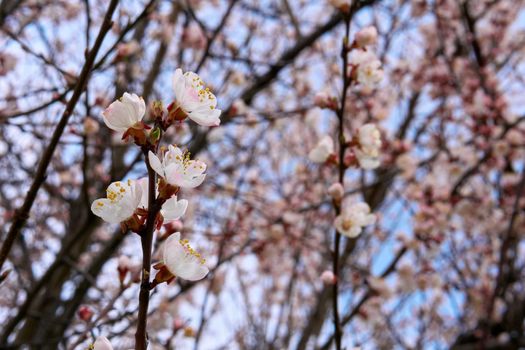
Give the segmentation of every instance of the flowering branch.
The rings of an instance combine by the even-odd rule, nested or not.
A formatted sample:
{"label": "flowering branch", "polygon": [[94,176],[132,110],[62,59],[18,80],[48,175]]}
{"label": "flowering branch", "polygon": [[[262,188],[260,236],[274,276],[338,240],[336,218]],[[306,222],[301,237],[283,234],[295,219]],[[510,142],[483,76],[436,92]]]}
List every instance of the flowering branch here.
{"label": "flowering branch", "polygon": [[[136,145],[140,147],[145,159],[148,177],[136,180],[118,181],[111,184],[107,190],[107,198],[98,199],[93,202],[91,208],[94,214],[111,223],[120,223],[123,231],[131,231],[140,235],[142,250],[142,266],[137,327],[135,335],[135,350],[146,350],[148,346],[147,323],[150,291],[163,282],[169,283],[178,277],[192,281],[200,280],[208,274],[209,270],[200,254],[192,248],[186,239],[180,239],[180,232],[171,232],[164,243],[163,259],[152,267],[159,271],[151,282],[153,238],[154,232],[160,228],[164,222],[178,220],[185,212],[188,204],[187,200],[177,200],[177,194],[181,188],[193,188],[200,185],[205,177],[206,164],[197,160],[191,160],[189,154],[172,145],[161,148],[159,158],[159,145],[164,132],[175,123],[181,123],[188,118],[203,126],[219,126],[221,110],[216,109],[216,99],[212,92],[206,87],[198,75],[192,72],[183,72],[178,68],[174,75],[173,84],[175,99],[165,110],[160,100],[153,102],[151,115],[154,120],[153,128],[142,121],[147,109],[143,98],[126,92],[119,100],[115,101],[102,113],[104,122],[109,128],[121,134],[123,140],[133,140]],[[98,338],[101,349],[111,349],[111,345],[106,338]]]}
{"label": "flowering branch", "polygon": [[[342,73],[343,87],[341,97],[341,102],[340,107],[337,112],[338,124],[338,129],[339,151],[338,157],[339,163],[338,176],[338,180],[341,185],[344,181],[344,176],[346,169],[344,161],[344,155],[346,148],[346,142],[344,136],[344,114],[348,89],[350,85],[350,80],[348,76],[348,58],[350,34],[350,26],[351,20],[355,6],[351,5],[349,13],[344,13],[345,29],[345,35],[343,42],[341,54],[342,58]],[[335,342],[337,350],[341,349],[342,330],[340,324],[339,318],[338,289],[339,283],[338,279],[339,271],[339,259],[341,235],[336,228],[334,238],[333,265],[332,264],[334,279],[332,289],[333,296],[332,302]],[[341,214],[341,210],[340,203],[335,199],[333,203],[337,217]]]}
{"label": "flowering branch", "polygon": [[342,348],[342,332],[339,313],[338,294],[340,267],[340,254],[341,236],[344,235],[352,239],[352,246],[364,227],[375,222],[375,216],[371,214],[368,204],[363,202],[353,204],[343,210],[344,184],[345,172],[351,166],[358,166],[364,169],[376,169],[379,165],[379,150],[381,143],[379,130],[372,124],[366,124],[359,128],[358,135],[350,140],[345,139],[345,110],[347,97],[350,87],[354,84],[369,89],[381,80],[382,76],[381,63],[367,47],[374,44],[377,39],[377,30],[373,27],[367,27],[356,33],[354,42],[350,43],[350,23],[357,6],[354,2],[350,5],[345,1],[336,1],[335,6],[342,12],[345,24],[345,34],[341,51],[342,61],[342,78],[343,84],[340,104],[337,103],[337,99],[325,93],[318,93],[315,102],[318,107],[334,110],[338,120],[337,134],[338,138],[338,154],[334,153],[333,139],[329,136],[323,137],[319,143],[309,154],[310,160],[317,163],[334,164],[338,166],[338,182],[332,185],[328,191],[331,196],[336,218],[334,222],[335,227],[332,271],[325,271],[322,276],[323,281],[332,286],[332,305],[335,345],[338,350]]}

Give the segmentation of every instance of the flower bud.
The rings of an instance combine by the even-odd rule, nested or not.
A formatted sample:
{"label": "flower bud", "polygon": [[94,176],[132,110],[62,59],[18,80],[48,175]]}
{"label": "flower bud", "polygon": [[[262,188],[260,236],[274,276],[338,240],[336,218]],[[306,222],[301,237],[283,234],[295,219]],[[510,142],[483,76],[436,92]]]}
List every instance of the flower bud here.
{"label": "flower bud", "polygon": [[117,46],[117,58],[122,59],[120,58],[125,58],[136,54],[137,53],[141,50],[139,43],[135,40],[133,40],[127,43],[119,43]]}
{"label": "flower bud", "polygon": [[161,136],[161,130],[159,127],[156,127],[150,132],[149,137],[150,141],[154,146],[158,142]]}
{"label": "flower bud", "polygon": [[337,279],[333,272],[329,270],[325,270],[321,275],[321,279],[325,285],[331,285],[335,284]]}
{"label": "flower bud", "polygon": [[184,322],[183,320],[179,318],[175,318],[173,321],[173,328],[176,332],[184,327]]}
{"label": "flower bud", "polygon": [[309,152],[308,157],[312,162],[317,163],[325,163],[334,152],[334,142],[332,138],[328,135],[322,137],[316,146]]}
{"label": "flower bud", "polygon": [[128,256],[123,255],[119,257],[118,261],[118,265],[117,269],[119,273],[119,279],[121,283],[123,283],[130,269],[132,263]]}
{"label": "flower bud", "polygon": [[196,23],[192,22],[191,24],[184,28],[182,36],[182,46],[186,48],[200,49],[204,49],[207,43],[207,39],[205,35],[200,26]]}
{"label": "flower bud", "polygon": [[152,118],[155,120],[161,120],[164,114],[164,110],[163,103],[160,101],[153,101],[151,107]]}
{"label": "flower bud", "polygon": [[314,104],[319,107],[321,108],[325,108],[335,110],[337,109],[337,99],[333,96],[332,96],[325,92],[321,91],[316,94],[314,98]]}
{"label": "flower bud", "polygon": [[87,322],[92,318],[93,314],[93,312],[89,306],[84,306],[86,305],[79,307],[78,315],[80,319],[86,322]]}
{"label": "flower bud", "polygon": [[344,194],[344,188],[342,184],[338,182],[333,184],[328,188],[328,193],[334,200],[339,201],[343,198]]}
{"label": "flower bud", "polygon": [[360,47],[364,47],[376,44],[378,35],[377,30],[374,26],[369,26],[362,29],[358,32],[356,33],[355,38],[355,43]]}
{"label": "flower bud", "polygon": [[99,130],[99,126],[98,122],[94,119],[90,117],[86,117],[84,120],[84,133],[87,135],[91,135],[97,133]]}

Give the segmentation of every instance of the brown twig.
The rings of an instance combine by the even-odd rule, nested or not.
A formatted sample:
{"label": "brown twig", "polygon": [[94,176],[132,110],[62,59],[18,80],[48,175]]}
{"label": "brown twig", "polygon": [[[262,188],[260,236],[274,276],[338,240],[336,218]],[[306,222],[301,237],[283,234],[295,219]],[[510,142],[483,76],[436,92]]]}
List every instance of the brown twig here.
{"label": "brown twig", "polygon": [[87,55],[86,61],[80,74],[73,94],[66,106],[61,118],[54,131],[50,142],[43,155],[38,165],[35,177],[33,181],[22,206],[17,210],[5,240],[0,251],[0,271],[4,264],[16,238],[19,235],[27,220],[38,191],[42,185],[46,178],[46,172],[52,157],[69,119],[87,83],[97,54],[106,35],[111,28],[112,24],[111,19],[119,0],[112,0],[109,5],[105,16],[94,45]]}
{"label": "brown twig", "polygon": [[[356,6],[352,5],[349,12],[344,14],[345,28],[345,35],[343,42],[341,53],[342,59],[342,73],[343,87],[341,97],[341,103],[340,107],[337,111],[338,125],[338,130],[339,152],[338,156],[339,164],[339,170],[338,179],[339,183],[343,184],[346,168],[344,161],[344,155],[346,148],[346,141],[344,137],[344,115],[347,95],[351,82],[348,76],[348,53],[350,49],[350,25],[355,7]],[[337,350],[341,350],[342,331],[339,316],[338,294],[339,278],[339,259],[341,238],[341,234],[336,229],[334,236],[333,271],[335,278],[332,289],[333,298],[332,302],[335,342]],[[336,215],[341,215],[341,206],[334,202],[334,206]]]}

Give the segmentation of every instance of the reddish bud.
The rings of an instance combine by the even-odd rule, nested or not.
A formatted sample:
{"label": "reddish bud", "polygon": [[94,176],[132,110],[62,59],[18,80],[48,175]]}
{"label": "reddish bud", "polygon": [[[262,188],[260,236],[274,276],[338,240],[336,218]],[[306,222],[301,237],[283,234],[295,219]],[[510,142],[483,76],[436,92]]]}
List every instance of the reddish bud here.
{"label": "reddish bud", "polygon": [[78,311],[78,315],[80,319],[86,322],[90,321],[93,315],[93,312],[89,306],[81,306]]}

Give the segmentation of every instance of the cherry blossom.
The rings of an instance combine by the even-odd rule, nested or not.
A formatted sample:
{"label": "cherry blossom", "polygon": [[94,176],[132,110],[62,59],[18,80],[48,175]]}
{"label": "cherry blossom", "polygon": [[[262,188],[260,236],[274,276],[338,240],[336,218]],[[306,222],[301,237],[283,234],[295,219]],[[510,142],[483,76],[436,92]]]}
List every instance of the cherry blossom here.
{"label": "cherry blossom", "polygon": [[98,199],[93,202],[91,206],[91,209],[93,213],[109,223],[119,223],[125,221],[132,216],[139,205],[142,197],[142,190],[135,180],[128,180],[124,182],[118,181],[111,184],[107,189],[107,198]]}
{"label": "cherry blossom", "polygon": [[[28,347],[90,349],[98,335],[105,335],[121,349],[193,348],[198,349],[254,347],[250,334],[278,349],[316,347],[320,349],[474,348],[511,348],[523,340],[525,289],[525,182],[524,40],[525,1],[373,0],[285,1],[274,7],[259,1],[233,2],[213,0],[118,2],[112,15],[109,8],[117,1],[80,2],[16,1],[0,17],[5,32],[0,60],[0,85],[5,93],[0,100],[0,211],[6,238],[14,238],[12,249],[3,238],[0,257],[0,348]],[[176,232],[183,238],[203,240],[198,252],[212,259],[213,273],[194,284],[174,277],[163,262],[164,241]],[[126,235],[91,213],[91,202],[113,181],[139,178],[148,174],[138,207],[115,219]],[[214,169],[200,173],[213,181],[192,191],[168,184],[164,158],[170,143],[190,148],[192,157]],[[185,108],[204,87],[186,89],[186,69],[206,80],[222,112],[217,119],[204,98],[201,118],[220,127],[205,127],[195,122]],[[104,109],[121,96],[120,131],[102,128]],[[133,119],[136,104],[125,102],[124,91],[144,96],[145,114]],[[318,167],[307,156],[326,134],[334,140],[318,150]],[[189,96],[175,96],[172,82],[176,67],[181,67],[182,93]],[[355,238],[348,239],[334,227],[336,216],[346,226]],[[151,168],[149,150],[159,159],[162,176]],[[360,200],[369,204],[370,210],[350,209]],[[233,327],[224,327],[225,316],[234,313]],[[242,298],[242,303],[232,303],[230,295]]]}
{"label": "cherry blossom", "polygon": [[[161,209],[161,213],[166,223],[172,221],[177,220],[184,215],[188,206],[188,201],[184,199],[177,200],[177,196],[173,196],[164,202]],[[142,191],[142,196],[141,201],[139,206],[147,210],[148,208],[148,195],[149,191],[148,186],[148,178],[145,177],[138,180]]]}
{"label": "cherry blossom", "polygon": [[193,188],[199,186],[204,180],[205,176],[206,164],[198,160],[190,160],[188,153],[183,153],[180,148],[170,145],[168,150],[164,155],[162,162],[151,150],[148,155],[149,161],[151,166],[157,174],[166,180],[170,185],[182,187]]}
{"label": "cherry blossom", "polygon": [[356,75],[356,81],[360,84],[367,88],[372,88],[376,85],[382,80],[383,76],[383,71],[381,68],[381,63],[374,53],[368,50],[366,51],[360,49],[356,49],[351,52],[349,59],[349,64],[355,69]]}
{"label": "cherry blossom", "polygon": [[369,26],[362,29],[356,33],[355,37],[355,41],[358,46],[363,47],[374,45],[377,41],[377,37],[378,33],[376,28],[372,26]]}
{"label": "cherry blossom", "polygon": [[314,104],[320,108],[324,108],[331,109],[335,110],[337,107],[337,101],[336,97],[331,95],[327,92],[323,91],[319,91],[314,97]]}
{"label": "cherry blossom", "polygon": [[324,284],[331,285],[332,285],[335,283],[336,279],[336,277],[333,272],[329,270],[324,270],[326,271],[323,271],[320,277]]}
{"label": "cherry blossom", "polygon": [[209,270],[205,265],[205,261],[198,252],[197,252],[192,248],[187,240],[181,240],[179,231],[168,237],[164,244],[163,257],[163,262],[166,267],[174,276],[191,281],[196,281],[202,279],[208,274]]}
{"label": "cherry blossom", "polygon": [[335,200],[340,200],[343,198],[344,194],[344,188],[342,184],[338,182],[333,184],[328,188],[328,194]]}
{"label": "cherry blossom", "polygon": [[209,88],[206,88],[204,83],[198,75],[192,72],[183,73],[181,69],[176,69],[173,79],[173,88],[175,93],[176,105],[175,114],[181,114],[188,117],[197,123],[204,126],[216,126],[220,124],[220,120],[221,110],[216,109],[217,101],[215,95],[211,92]]}
{"label": "cherry blossom", "polygon": [[120,43],[117,47],[117,55],[120,57],[126,57],[131,56],[137,53],[141,50],[141,48],[139,44],[136,40],[131,40],[130,42],[124,43]]}
{"label": "cherry blossom", "polygon": [[91,135],[96,134],[99,130],[99,126],[98,122],[95,119],[90,117],[86,117],[84,121],[84,131],[86,135]]}
{"label": "cherry blossom", "polygon": [[197,23],[193,22],[184,29],[182,37],[182,43],[184,47],[196,49],[203,49],[206,45],[207,39],[200,26]]}
{"label": "cherry blossom", "polygon": [[123,133],[138,123],[143,119],[146,109],[145,103],[142,97],[135,94],[126,93],[119,99],[110,104],[102,114],[105,124],[111,129]]}
{"label": "cherry blossom", "polygon": [[359,147],[355,149],[355,154],[359,162],[359,165],[364,169],[373,169],[377,168],[380,164],[379,155],[380,157],[380,149],[382,145],[381,136],[379,129],[373,124],[365,124],[359,128],[358,133],[358,139]]}
{"label": "cherry blossom", "polygon": [[364,201],[350,205],[349,207],[343,209],[342,213],[335,218],[334,225],[338,232],[348,237],[353,238],[359,236],[362,231],[363,227],[374,224],[376,219],[375,215],[370,213],[370,207]]}
{"label": "cherry blossom", "polygon": [[334,152],[334,143],[332,138],[328,134],[327,136],[322,137],[316,146],[309,152],[308,157],[312,162],[319,163],[324,163]]}

